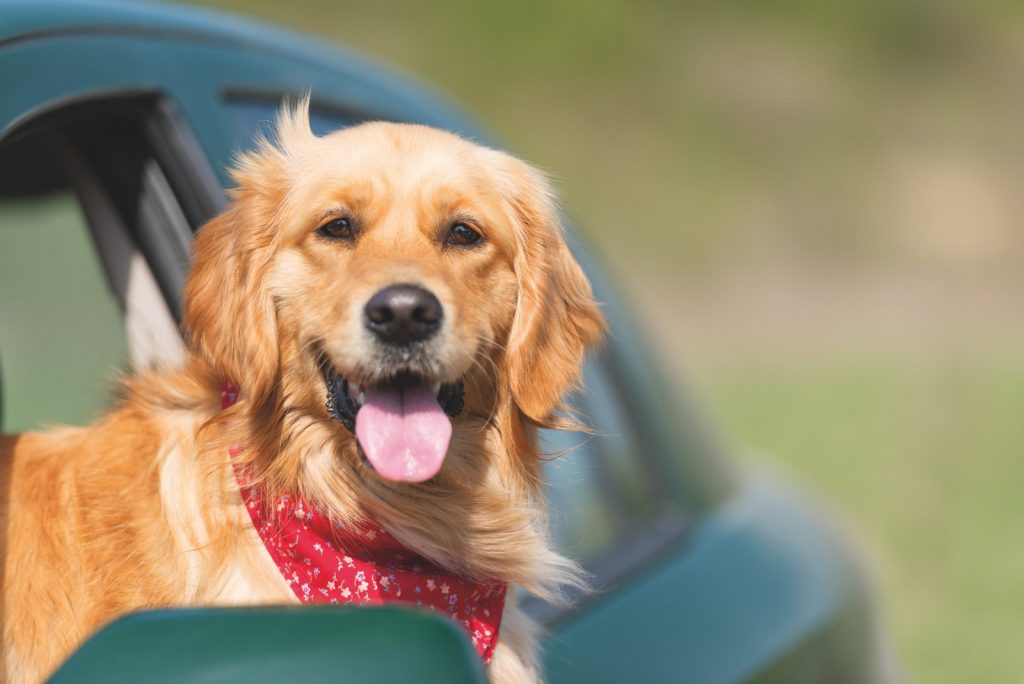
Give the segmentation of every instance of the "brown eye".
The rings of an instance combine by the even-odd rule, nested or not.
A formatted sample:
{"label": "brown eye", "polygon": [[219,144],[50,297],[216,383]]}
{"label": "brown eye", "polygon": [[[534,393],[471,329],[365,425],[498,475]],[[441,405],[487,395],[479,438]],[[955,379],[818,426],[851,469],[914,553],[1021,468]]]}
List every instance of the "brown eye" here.
{"label": "brown eye", "polygon": [[481,234],[464,223],[454,223],[448,230],[445,242],[452,245],[463,247],[469,247],[480,243],[483,238]]}
{"label": "brown eye", "polygon": [[355,236],[355,229],[350,220],[346,218],[341,218],[333,220],[322,226],[316,231],[319,236],[333,240],[353,240]]}

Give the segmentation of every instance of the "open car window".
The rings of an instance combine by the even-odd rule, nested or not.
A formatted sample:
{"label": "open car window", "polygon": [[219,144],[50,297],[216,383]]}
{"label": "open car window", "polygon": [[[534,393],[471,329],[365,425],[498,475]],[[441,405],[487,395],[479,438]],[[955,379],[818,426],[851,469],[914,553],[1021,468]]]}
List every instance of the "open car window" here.
{"label": "open car window", "polygon": [[213,209],[214,199],[188,186],[199,182],[195,174],[181,173],[187,162],[168,156],[168,149],[181,150],[182,146],[169,137],[168,120],[156,97],[86,101],[47,111],[8,133],[0,143],[0,353],[4,432],[22,431],[56,423],[82,424],[99,415],[111,402],[118,378],[124,371],[177,365],[185,358],[176,319],[192,231]]}

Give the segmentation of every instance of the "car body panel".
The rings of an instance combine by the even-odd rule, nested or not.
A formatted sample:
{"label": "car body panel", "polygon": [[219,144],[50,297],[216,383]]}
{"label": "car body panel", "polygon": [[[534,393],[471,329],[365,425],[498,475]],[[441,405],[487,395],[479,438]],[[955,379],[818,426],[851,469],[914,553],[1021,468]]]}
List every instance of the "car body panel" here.
{"label": "car body panel", "polygon": [[228,89],[299,94],[305,90],[341,94],[339,107],[355,101],[368,116],[397,120],[410,119],[467,130],[459,117],[421,105],[415,97],[404,99],[391,95],[392,89],[328,71],[321,71],[252,50],[173,38],[153,38],[127,34],[75,34],[44,37],[0,48],[6,73],[34,75],[30,78],[8,78],[0,105],[0,119],[4,128],[17,126],[19,119],[74,101],[122,94],[159,93],[170,95],[182,112],[226,183],[226,171],[239,143],[224,114],[223,99]]}
{"label": "car body panel", "polygon": [[[662,681],[669,672],[673,681],[709,684],[748,681],[797,644],[827,630],[853,596],[863,599],[857,563],[829,523],[818,512],[804,503],[796,492],[766,475],[748,478],[727,503],[695,525],[681,547],[667,552],[662,562],[623,586],[607,589],[607,595],[596,597],[588,611],[559,625],[547,645],[547,671],[551,684],[604,681]],[[864,664],[865,677],[848,680],[870,682],[868,663]]]}
{"label": "car body panel", "polygon": [[458,626],[434,613],[389,607],[369,609],[346,606],[196,609],[136,613],[116,620],[83,645],[52,675],[51,684],[104,684],[124,682],[211,684],[243,681],[249,684],[277,684],[294,681],[417,682],[424,684],[482,684],[485,680],[480,658]]}

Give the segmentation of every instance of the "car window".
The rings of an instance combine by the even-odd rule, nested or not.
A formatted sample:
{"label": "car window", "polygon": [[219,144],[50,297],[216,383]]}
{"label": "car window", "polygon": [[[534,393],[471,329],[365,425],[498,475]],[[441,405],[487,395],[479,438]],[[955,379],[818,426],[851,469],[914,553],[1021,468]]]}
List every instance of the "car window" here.
{"label": "car window", "polygon": [[137,98],[88,99],[39,114],[0,140],[0,393],[4,413],[0,428],[11,433],[58,423],[83,424],[109,408],[118,378],[124,371],[173,366],[184,361],[183,345],[175,318],[193,230],[214,211],[216,197],[203,192],[202,159],[185,153],[197,147],[172,118],[170,104],[151,95]]}
{"label": "car window", "polygon": [[9,433],[36,428],[51,422],[78,424],[90,421],[109,400],[112,377],[126,365],[127,351],[120,308],[108,285],[78,202],[66,186],[37,196],[0,196],[0,358],[4,412],[2,430]]}

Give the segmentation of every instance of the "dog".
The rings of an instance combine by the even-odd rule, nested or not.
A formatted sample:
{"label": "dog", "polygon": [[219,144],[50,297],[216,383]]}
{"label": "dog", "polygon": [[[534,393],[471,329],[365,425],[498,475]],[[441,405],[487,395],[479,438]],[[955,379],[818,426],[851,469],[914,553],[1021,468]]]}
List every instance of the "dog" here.
{"label": "dog", "polygon": [[[291,524],[298,535],[317,534],[312,512],[332,530],[354,531],[355,537],[326,539],[339,567],[354,568],[361,541],[403,554],[484,596],[484,603],[446,611],[471,631],[493,682],[537,681],[537,631],[505,589],[508,583],[553,600],[565,585],[580,584],[578,567],[551,549],[546,534],[538,429],[573,427],[561,399],[578,384],[583,356],[602,339],[606,325],[584,274],[565,243],[551,189],[540,173],[515,157],[426,126],[372,122],[318,137],[309,130],[308,99],[283,107],[274,137],[238,157],[229,206],[197,232],[183,298],[186,360],[179,368],[144,371],[124,380],[117,407],[92,425],[0,437],[0,487],[5,534],[2,582],[3,666],[9,682],[37,681],[48,674],[90,633],[125,612],[156,607],[273,604],[317,599],[295,569],[296,548],[279,546]],[[403,587],[369,556],[362,583],[345,576],[317,591],[369,603]],[[432,591],[450,586],[424,577]]]}

